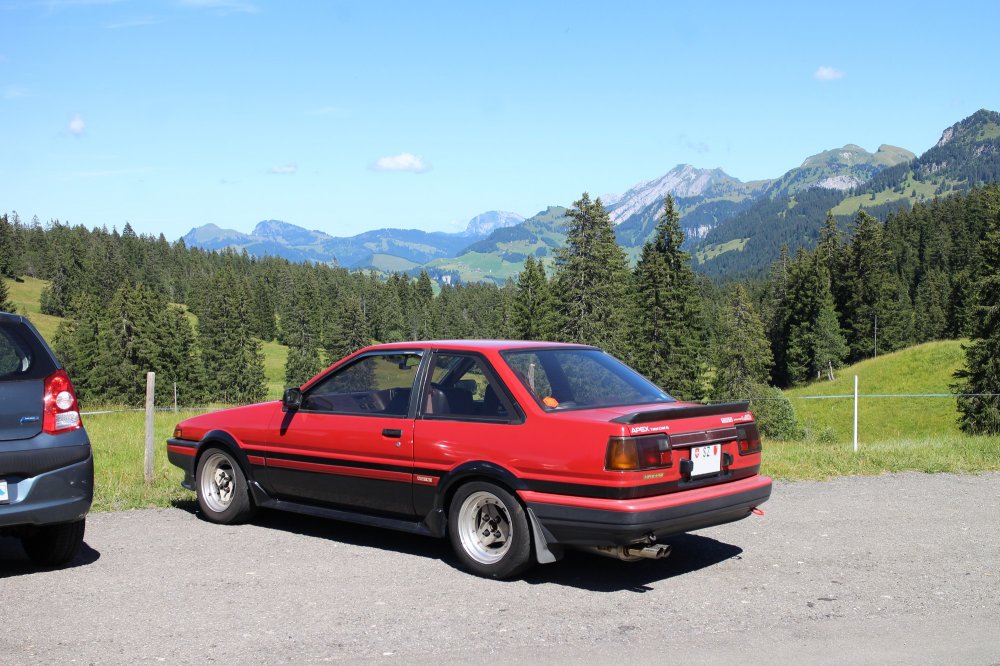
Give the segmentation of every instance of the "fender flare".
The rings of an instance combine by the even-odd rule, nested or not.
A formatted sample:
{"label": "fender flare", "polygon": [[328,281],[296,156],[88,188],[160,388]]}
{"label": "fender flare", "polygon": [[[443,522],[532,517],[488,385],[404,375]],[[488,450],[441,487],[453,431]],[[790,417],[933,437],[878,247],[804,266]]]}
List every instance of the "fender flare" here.
{"label": "fender flare", "polygon": [[193,466],[196,474],[201,457],[208,448],[221,448],[235,457],[247,479],[248,484],[253,485],[252,468],[243,449],[235,438],[228,431],[218,429],[207,432],[198,443],[195,454]]}

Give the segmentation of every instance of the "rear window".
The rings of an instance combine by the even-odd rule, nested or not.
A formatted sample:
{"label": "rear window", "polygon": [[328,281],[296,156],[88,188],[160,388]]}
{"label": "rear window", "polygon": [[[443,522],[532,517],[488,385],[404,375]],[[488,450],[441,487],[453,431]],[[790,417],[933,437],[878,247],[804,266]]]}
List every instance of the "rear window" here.
{"label": "rear window", "polygon": [[613,357],[597,349],[546,349],[503,352],[503,358],[544,409],[551,410],[673,402],[674,398]]}
{"label": "rear window", "polygon": [[55,370],[48,355],[32,331],[21,323],[0,322],[0,381],[12,381],[43,378]]}

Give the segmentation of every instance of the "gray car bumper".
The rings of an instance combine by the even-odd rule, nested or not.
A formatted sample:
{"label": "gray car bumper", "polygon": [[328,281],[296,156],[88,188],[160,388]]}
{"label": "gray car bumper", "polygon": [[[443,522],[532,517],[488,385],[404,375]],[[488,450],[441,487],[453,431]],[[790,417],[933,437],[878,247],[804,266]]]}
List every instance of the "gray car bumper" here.
{"label": "gray car bumper", "polygon": [[73,434],[73,443],[67,446],[45,446],[36,441],[36,449],[8,450],[0,452],[0,479],[7,481],[9,502],[0,505],[0,529],[28,525],[42,525],[71,522],[83,518],[89,510],[93,499],[94,462],[86,432],[81,429]]}

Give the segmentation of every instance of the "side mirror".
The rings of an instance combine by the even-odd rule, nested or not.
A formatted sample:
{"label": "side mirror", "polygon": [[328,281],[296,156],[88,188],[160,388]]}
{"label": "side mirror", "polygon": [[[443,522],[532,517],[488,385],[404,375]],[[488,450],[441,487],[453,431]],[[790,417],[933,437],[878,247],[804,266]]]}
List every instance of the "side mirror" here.
{"label": "side mirror", "polygon": [[301,407],[302,401],[302,391],[298,388],[289,388],[284,391],[282,401],[283,405],[286,410],[293,411],[297,410]]}

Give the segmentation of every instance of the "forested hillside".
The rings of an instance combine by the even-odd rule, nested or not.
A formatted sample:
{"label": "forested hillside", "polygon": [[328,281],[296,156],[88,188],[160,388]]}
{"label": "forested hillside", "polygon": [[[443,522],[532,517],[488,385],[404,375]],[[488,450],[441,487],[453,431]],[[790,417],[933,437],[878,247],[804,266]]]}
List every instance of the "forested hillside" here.
{"label": "forested hillside", "polygon": [[[773,389],[808,382],[844,364],[925,341],[968,336],[990,339],[990,311],[997,266],[987,238],[1000,238],[1000,186],[995,184],[890,214],[884,223],[861,210],[845,229],[829,213],[812,250],[780,251],[766,279],[714,284],[693,272],[674,200],[668,196],[653,233],[632,270],[605,208],[584,194],[571,208],[548,211],[567,218],[565,244],[556,248],[549,276],[532,253],[524,255],[521,273],[502,283],[438,284],[424,271],[415,279],[398,272],[385,276],[323,265],[197,249],[160,237],[138,236],[128,225],[120,232],[0,216],[0,274],[12,280],[24,276],[48,281],[40,299],[41,313],[65,318],[52,340],[88,403],[140,403],[142,387],[135,379],[150,369],[179,386],[181,403],[253,401],[265,396],[262,343],[276,340],[288,348],[284,385],[299,385],[331,361],[374,341],[462,338],[550,339],[598,345],[621,357],[681,399],[775,398]],[[1,282],[0,307],[10,307],[6,282]],[[503,235],[517,233],[512,228],[495,232],[498,246]],[[537,237],[532,244],[548,248],[547,238]]]}

